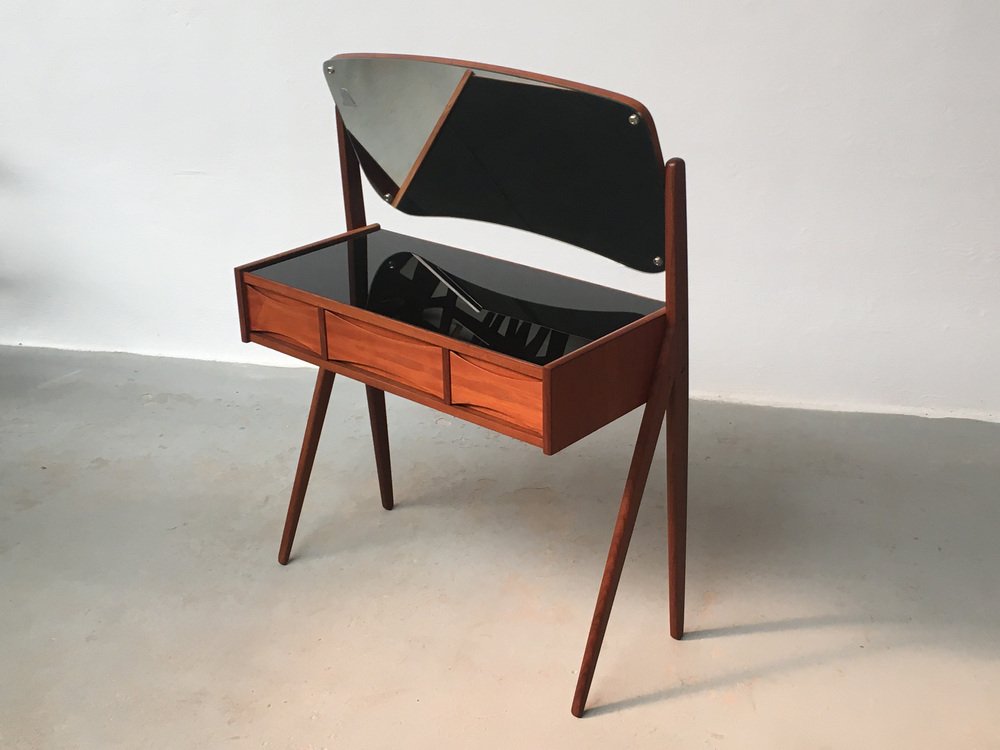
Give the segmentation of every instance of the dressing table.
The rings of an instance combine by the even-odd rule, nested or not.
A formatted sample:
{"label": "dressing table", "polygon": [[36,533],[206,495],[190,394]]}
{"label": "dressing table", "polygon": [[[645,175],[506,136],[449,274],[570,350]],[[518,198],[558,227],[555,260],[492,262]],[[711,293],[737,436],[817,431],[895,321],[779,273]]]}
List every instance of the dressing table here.
{"label": "dressing table", "polygon": [[[383,508],[394,507],[384,393],[405,398],[555,453],[641,405],[643,412],[572,704],[573,715],[582,716],[662,422],[667,421],[668,569],[670,635],[683,635],[688,427],[686,206],[684,161],[663,162],[652,118],[640,103],[612,92],[528,72],[454,60],[399,55],[347,54],[325,61],[322,70],[335,103],[347,232],[235,268],[241,337],[317,366],[318,373],[278,556],[287,565],[336,373],[365,383]],[[483,220],[558,239],[645,273],[663,273],[666,301],[651,299],[391,231],[366,222],[362,190],[362,172],[379,197],[404,213]]]}

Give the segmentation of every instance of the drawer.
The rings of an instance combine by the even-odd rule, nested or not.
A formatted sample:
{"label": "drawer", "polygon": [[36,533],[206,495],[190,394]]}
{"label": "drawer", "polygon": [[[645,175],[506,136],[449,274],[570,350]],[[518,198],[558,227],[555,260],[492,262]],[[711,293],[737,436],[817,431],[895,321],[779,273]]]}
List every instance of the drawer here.
{"label": "drawer", "polygon": [[304,348],[317,355],[321,354],[320,331],[318,308],[303,302],[269,291],[246,285],[246,306],[249,331],[267,334],[278,338],[289,344]]}
{"label": "drawer", "polygon": [[542,385],[540,379],[513,371],[469,356],[450,352],[451,404],[466,407],[514,424],[537,434],[542,433]]}
{"label": "drawer", "polygon": [[441,348],[358,320],[326,311],[327,358],[332,361],[342,362],[442,399],[444,394],[443,353]]}

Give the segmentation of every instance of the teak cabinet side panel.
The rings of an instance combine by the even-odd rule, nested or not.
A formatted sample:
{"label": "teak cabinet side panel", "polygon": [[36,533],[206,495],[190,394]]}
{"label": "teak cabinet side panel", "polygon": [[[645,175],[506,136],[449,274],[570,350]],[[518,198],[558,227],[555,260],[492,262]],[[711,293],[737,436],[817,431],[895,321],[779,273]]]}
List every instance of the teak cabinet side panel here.
{"label": "teak cabinet side panel", "polygon": [[543,449],[546,454],[553,454],[646,402],[661,342],[665,334],[666,318],[664,314],[655,314],[639,325],[568,357],[565,362],[556,361],[546,373],[548,380],[546,391],[548,418]]}

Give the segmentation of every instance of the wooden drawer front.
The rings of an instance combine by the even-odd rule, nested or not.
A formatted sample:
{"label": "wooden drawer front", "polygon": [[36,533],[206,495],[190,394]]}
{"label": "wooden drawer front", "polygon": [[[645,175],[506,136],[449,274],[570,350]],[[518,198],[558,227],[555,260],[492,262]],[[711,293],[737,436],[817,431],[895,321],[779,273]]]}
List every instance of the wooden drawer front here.
{"label": "wooden drawer front", "polygon": [[470,357],[450,351],[451,395],[451,404],[465,406],[514,424],[540,435],[542,430],[542,385],[539,379]]}
{"label": "wooden drawer front", "polygon": [[441,348],[376,326],[327,311],[326,318],[328,360],[343,362],[440,398],[444,398],[443,356]]}
{"label": "wooden drawer front", "polygon": [[246,290],[247,314],[250,330],[254,332],[265,333],[279,338],[291,344],[302,347],[318,355],[321,354],[320,333],[318,310],[315,306],[269,291],[247,285]]}

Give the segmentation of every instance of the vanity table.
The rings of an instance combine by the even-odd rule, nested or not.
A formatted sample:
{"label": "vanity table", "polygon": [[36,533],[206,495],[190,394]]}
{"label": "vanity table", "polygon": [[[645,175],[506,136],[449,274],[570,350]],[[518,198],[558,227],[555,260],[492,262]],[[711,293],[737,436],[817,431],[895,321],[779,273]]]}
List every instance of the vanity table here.
{"label": "vanity table", "polygon": [[[347,232],[236,268],[236,281],[242,338],[316,365],[318,374],[279,552],[279,562],[287,564],[336,373],[365,383],[383,508],[394,505],[385,403],[387,392],[520,440],[553,454],[641,405],[644,409],[572,705],[573,715],[582,716],[661,425],[666,415],[670,631],[676,639],[683,634],[688,415],[685,178],[682,160],[663,162],[651,117],[641,104],[621,95],[558,79],[476,63],[422,57],[342,54],[323,63],[323,73],[335,101]],[[361,172],[383,200],[407,214],[463,217],[506,225],[570,243],[643,272],[665,274],[665,301],[647,298],[395,232],[365,221]]]}

